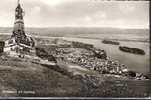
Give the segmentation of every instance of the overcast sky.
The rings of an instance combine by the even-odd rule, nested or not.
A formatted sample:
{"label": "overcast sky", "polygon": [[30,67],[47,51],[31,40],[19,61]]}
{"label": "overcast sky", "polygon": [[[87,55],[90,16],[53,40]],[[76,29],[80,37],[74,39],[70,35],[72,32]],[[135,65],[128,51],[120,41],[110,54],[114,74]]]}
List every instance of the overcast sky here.
{"label": "overcast sky", "polygon": [[[59,26],[57,27],[64,26],[73,26],[96,27],[109,27],[130,28],[149,28],[149,1],[113,1],[103,2],[100,0],[21,0],[21,4],[26,14],[24,18],[25,24],[25,26],[30,27],[49,27],[53,26],[54,27]],[[12,27],[14,22],[14,9],[16,8],[17,4],[17,0],[1,0],[0,7],[0,26],[4,26],[5,27],[9,26]]]}

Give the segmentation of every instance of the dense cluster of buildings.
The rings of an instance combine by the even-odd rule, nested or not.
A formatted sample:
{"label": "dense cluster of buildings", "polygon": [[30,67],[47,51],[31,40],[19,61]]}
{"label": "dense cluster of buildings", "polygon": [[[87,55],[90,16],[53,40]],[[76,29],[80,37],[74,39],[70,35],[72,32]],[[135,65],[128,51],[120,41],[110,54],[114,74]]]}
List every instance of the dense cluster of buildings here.
{"label": "dense cluster of buildings", "polygon": [[120,64],[118,61],[114,61],[108,58],[106,59],[101,59],[96,56],[94,52],[86,49],[80,48],[56,48],[55,53],[54,51],[52,55],[55,57],[55,58],[63,60],[65,62],[70,63],[77,64],[82,67],[84,67],[88,69],[97,71],[103,74],[122,74],[122,73],[127,71],[127,69],[125,65],[124,64]]}

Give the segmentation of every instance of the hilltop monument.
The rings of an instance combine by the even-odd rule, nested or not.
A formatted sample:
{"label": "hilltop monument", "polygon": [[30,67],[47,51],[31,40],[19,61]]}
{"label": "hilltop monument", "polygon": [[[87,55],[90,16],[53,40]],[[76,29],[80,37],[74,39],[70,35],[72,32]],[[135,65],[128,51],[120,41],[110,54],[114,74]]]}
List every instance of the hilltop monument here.
{"label": "hilltop monument", "polygon": [[25,14],[21,6],[20,1],[21,0],[18,0],[16,9],[15,10],[15,20],[13,29],[11,37],[7,40],[5,42],[4,52],[8,53],[12,55],[17,55],[15,54],[21,55],[30,54],[34,49],[35,43],[32,37],[27,36],[25,33],[24,20],[23,18]]}

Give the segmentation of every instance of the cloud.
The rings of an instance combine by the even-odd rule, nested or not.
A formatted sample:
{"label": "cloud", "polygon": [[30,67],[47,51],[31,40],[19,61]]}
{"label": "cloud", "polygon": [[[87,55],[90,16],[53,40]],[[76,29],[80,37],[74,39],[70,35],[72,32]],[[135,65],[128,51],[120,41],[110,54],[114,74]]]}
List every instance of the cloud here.
{"label": "cloud", "polygon": [[87,22],[92,21],[91,17],[87,16],[85,18],[84,17],[85,21],[89,21]]}
{"label": "cloud", "polygon": [[[39,0],[42,2],[48,5],[52,6],[56,6],[64,3],[69,2],[69,0]],[[70,1],[71,1],[72,0],[70,0]]]}
{"label": "cloud", "polygon": [[39,6],[35,6],[33,9],[32,14],[39,14],[41,9]]}
{"label": "cloud", "polygon": [[[104,2],[98,2],[91,0],[21,0],[21,5],[22,5],[24,9],[26,14],[24,18],[26,26],[37,27],[61,26],[94,26],[117,27],[115,26],[122,27],[149,27],[149,2],[147,1],[128,2],[124,1],[118,1],[110,2],[112,1]],[[0,5],[0,15],[1,13],[0,20],[0,26],[13,26],[14,18],[14,10],[16,6],[17,2],[16,0],[4,0]]]}
{"label": "cloud", "polygon": [[136,10],[134,9],[137,9],[137,5],[136,2],[131,3],[133,2],[126,2],[126,4],[119,4],[119,8],[122,12],[126,13],[130,13]]}
{"label": "cloud", "polygon": [[101,19],[106,19],[107,18],[107,14],[103,11],[100,11],[96,12],[93,16],[93,18],[98,20],[100,19],[103,20]]}

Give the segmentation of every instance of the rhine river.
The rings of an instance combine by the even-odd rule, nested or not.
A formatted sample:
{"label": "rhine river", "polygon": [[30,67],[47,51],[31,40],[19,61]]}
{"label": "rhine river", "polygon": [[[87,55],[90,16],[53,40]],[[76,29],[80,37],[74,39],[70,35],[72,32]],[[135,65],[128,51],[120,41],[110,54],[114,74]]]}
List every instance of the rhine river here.
{"label": "rhine river", "polygon": [[92,44],[96,47],[102,49],[104,49],[106,51],[108,56],[114,60],[118,60],[120,63],[125,64],[128,68],[129,69],[134,71],[139,72],[146,74],[150,73],[149,72],[149,43],[143,42],[133,42],[127,41],[129,42],[125,41],[127,42],[123,41],[120,41],[120,45],[124,46],[133,47],[139,48],[144,50],[145,51],[145,55],[139,55],[123,52],[118,49],[119,46],[118,45],[104,44],[103,44],[101,40],[95,39],[78,38],[64,37],[63,38],[63,39],[71,41],[76,41],[85,43]]}

